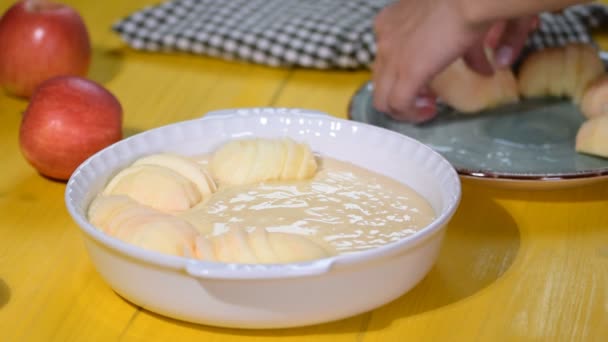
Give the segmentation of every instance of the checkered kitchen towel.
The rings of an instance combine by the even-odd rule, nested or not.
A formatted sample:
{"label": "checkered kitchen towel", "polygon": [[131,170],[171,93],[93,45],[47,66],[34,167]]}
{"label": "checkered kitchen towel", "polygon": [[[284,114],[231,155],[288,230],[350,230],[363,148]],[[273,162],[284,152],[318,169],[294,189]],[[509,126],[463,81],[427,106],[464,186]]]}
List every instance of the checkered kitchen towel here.
{"label": "checkered kitchen towel", "polygon": [[[117,22],[113,28],[131,48],[148,51],[185,52],[246,61],[273,66],[297,66],[324,69],[330,68],[347,69],[365,68],[371,65],[375,50],[373,27],[373,18],[378,11],[395,0],[172,0],[158,5],[145,8]],[[535,49],[563,44],[567,42],[593,42],[588,30],[608,23],[608,8],[599,4],[590,4],[570,7],[560,14],[543,13],[539,30],[528,40],[528,48]]]}

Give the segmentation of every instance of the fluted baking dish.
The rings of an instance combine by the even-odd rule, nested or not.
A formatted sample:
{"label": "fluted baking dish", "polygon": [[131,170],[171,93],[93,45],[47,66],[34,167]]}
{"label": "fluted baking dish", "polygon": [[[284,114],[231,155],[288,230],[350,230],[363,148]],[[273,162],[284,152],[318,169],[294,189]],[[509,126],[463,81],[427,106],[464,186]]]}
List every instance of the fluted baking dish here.
{"label": "fluted baking dish", "polygon": [[[112,145],[89,158],[74,172],[67,185],[65,196],[67,209],[82,232],[91,261],[103,278],[122,297],[148,310],[177,319],[209,325],[244,328],[275,328],[307,325],[341,319],[374,309],[403,295],[425,276],[436,261],[446,226],[458,206],[461,192],[459,179],[454,169],[445,159],[425,145],[403,135],[370,125],[340,119],[318,112],[296,109],[264,108],[250,108],[212,112],[199,119],[181,122],[146,131]],[[345,161],[391,177],[411,187],[429,202],[436,212],[436,220],[414,234],[396,242],[374,249],[307,262],[275,265],[230,264],[205,262],[148,251],[113,238],[92,226],[86,216],[88,205],[113,174],[138,158],[151,153],[172,152],[187,155],[199,155],[213,150],[230,139],[248,137],[273,137],[286,136],[308,143],[315,153]]]}

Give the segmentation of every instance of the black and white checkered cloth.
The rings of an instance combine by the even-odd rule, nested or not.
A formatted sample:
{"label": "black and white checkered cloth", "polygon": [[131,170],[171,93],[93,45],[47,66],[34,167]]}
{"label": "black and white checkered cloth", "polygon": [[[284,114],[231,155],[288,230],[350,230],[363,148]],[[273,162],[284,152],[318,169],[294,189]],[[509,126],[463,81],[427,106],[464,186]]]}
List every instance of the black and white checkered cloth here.
{"label": "black and white checkered cloth", "polygon": [[[332,68],[343,69],[368,68],[373,61],[375,50],[373,19],[376,13],[395,0],[188,0],[172,0],[158,5],[145,8],[117,22],[113,28],[129,46],[137,50],[172,52],[183,52],[246,61],[273,66],[295,66],[324,69]],[[573,42],[592,42],[589,30],[608,23],[608,8],[600,4],[588,4],[570,7],[560,14],[542,13],[539,30],[529,38],[527,48],[531,50]]]}
{"label": "black and white checkered cloth", "polygon": [[539,49],[552,46],[560,46],[569,43],[575,42],[594,43],[591,36],[590,31],[594,29],[608,25],[608,7],[601,4],[589,4],[572,6],[566,9],[559,14],[549,13],[540,13],[540,28],[528,38],[527,46],[532,49]]}

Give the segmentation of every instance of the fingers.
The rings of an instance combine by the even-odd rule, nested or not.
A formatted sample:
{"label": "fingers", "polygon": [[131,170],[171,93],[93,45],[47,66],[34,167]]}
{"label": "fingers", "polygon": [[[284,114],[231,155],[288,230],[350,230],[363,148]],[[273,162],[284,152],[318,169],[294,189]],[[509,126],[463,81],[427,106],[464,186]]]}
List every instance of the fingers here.
{"label": "fingers", "polygon": [[436,98],[434,94],[424,86],[424,78],[420,78],[420,73],[411,71],[411,65],[393,65],[385,62],[381,59],[374,61],[372,83],[373,81],[373,103],[375,109],[387,114],[397,120],[412,122],[417,123],[428,121],[436,115]]}
{"label": "fingers", "polygon": [[415,123],[420,123],[428,121],[435,117],[437,114],[437,99],[435,95],[425,86],[418,94],[414,100],[414,104],[415,118],[411,121]]}
{"label": "fingers", "polygon": [[[509,67],[516,61],[524,47],[529,34],[535,30],[539,24],[538,16],[531,16],[505,21],[500,21],[493,24],[487,32],[482,40],[480,40],[465,52],[463,59],[471,69],[483,75],[489,75],[493,74],[494,68],[502,68]],[[493,51],[492,56],[489,58],[486,49]]]}
{"label": "fingers", "polygon": [[421,77],[419,72],[413,72],[411,64],[395,63],[387,62],[382,58],[383,54],[379,54],[380,57],[376,59],[372,67],[373,101],[374,108],[379,111],[387,114],[397,120],[406,121],[416,123],[427,121],[434,117],[436,113],[436,98],[424,85],[425,79]]}
{"label": "fingers", "polygon": [[529,33],[529,22],[521,19],[517,19],[509,22],[500,42],[496,50],[495,57],[496,63],[498,67],[507,67],[511,65],[519,55],[524,45]]}
{"label": "fingers", "polygon": [[388,70],[386,60],[387,56],[391,56],[392,48],[388,42],[387,36],[392,33],[387,28],[389,23],[390,7],[396,5],[389,5],[376,16],[374,23],[374,30],[377,37],[376,46],[377,53],[372,68],[373,100],[374,109],[385,113],[389,112],[388,99],[390,92],[395,81],[395,73]]}
{"label": "fingers", "polygon": [[489,47],[494,50],[497,48],[507,28],[508,21],[502,20],[493,24],[485,35],[484,40],[485,45]]}
{"label": "fingers", "polygon": [[[428,120],[436,115],[436,103],[434,95],[425,90],[426,85],[446,67],[462,56],[472,44],[480,40],[490,27],[485,24],[472,27],[450,6],[435,6],[435,2],[421,1],[397,1],[381,10],[374,20],[374,27],[376,42],[376,59],[372,68],[374,89],[373,94],[374,107],[398,120],[406,120],[412,122],[420,122]],[[469,58],[471,64],[478,65],[478,69],[489,73],[493,71],[484,54],[483,44],[479,44],[477,50],[472,50]]]}
{"label": "fingers", "polygon": [[466,52],[463,56],[463,60],[468,66],[470,68],[480,74],[489,76],[494,73],[494,67],[489,60],[485,50],[486,48],[483,41],[479,41]]}
{"label": "fingers", "polygon": [[496,49],[495,56],[496,67],[509,67],[516,61],[524,47],[530,33],[534,31],[538,25],[538,19],[535,15],[531,17],[525,17],[509,21],[504,31]]}
{"label": "fingers", "polygon": [[[493,24],[482,38],[478,40],[472,47],[467,50],[463,56],[464,61],[468,67],[480,74],[488,76],[494,74],[494,54],[493,52],[498,46],[502,37],[507,29],[507,20],[502,20]],[[492,52],[490,55],[488,51]]]}
{"label": "fingers", "polygon": [[530,29],[529,27],[530,33],[531,33],[535,31],[539,28],[540,24],[540,19],[538,15],[532,15],[530,19]]}
{"label": "fingers", "polygon": [[382,61],[377,59],[374,63],[372,68],[373,100],[374,109],[385,113],[389,112],[388,99],[396,77],[395,78],[396,73],[388,71],[387,69]]}
{"label": "fingers", "polygon": [[463,56],[463,59],[467,66],[480,74],[489,76],[494,73],[494,63],[490,59],[486,50],[489,49],[492,51],[496,49],[507,27],[507,21],[502,20],[497,22],[490,27],[483,38],[478,40],[472,47],[467,50]]}
{"label": "fingers", "polygon": [[420,83],[411,78],[407,77],[404,73],[402,77],[398,77],[390,91],[388,98],[388,104],[389,114],[393,119],[417,123],[428,121],[436,115],[436,97],[424,86],[416,86]]}

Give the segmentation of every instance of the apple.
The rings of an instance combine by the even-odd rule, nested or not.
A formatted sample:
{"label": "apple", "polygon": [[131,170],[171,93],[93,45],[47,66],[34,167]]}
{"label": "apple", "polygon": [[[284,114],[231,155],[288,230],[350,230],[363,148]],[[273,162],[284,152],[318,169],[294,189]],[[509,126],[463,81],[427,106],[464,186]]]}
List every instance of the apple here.
{"label": "apple", "polygon": [[44,0],[23,0],[16,3],[6,11],[0,20],[0,86],[13,95],[24,97],[29,97],[37,85],[43,81],[55,76],[64,75],[86,76],[91,58],[91,47],[87,28],[78,12],[66,5]]}
{"label": "apple", "polygon": [[102,86],[90,80],[75,76],[58,76],[45,81],[35,90],[25,111],[20,125],[19,141],[22,152],[26,160],[44,176],[58,180],[67,180],[79,165],[96,152],[122,139],[122,107],[116,97]]}

